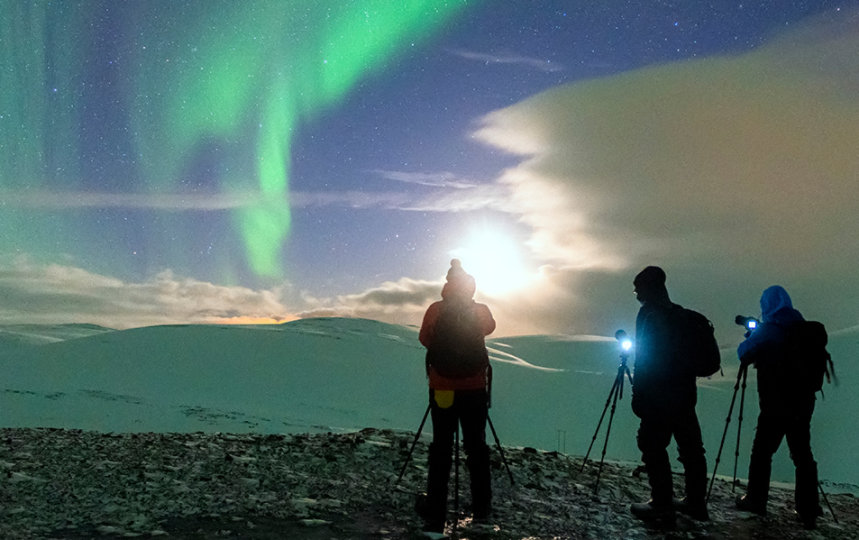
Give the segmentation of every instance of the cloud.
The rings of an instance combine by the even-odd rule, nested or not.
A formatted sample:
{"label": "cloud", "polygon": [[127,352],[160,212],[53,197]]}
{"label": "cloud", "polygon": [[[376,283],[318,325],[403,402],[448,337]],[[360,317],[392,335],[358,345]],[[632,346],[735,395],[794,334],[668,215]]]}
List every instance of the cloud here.
{"label": "cloud", "polygon": [[[680,246],[692,257],[711,251],[714,246],[742,256],[751,241],[760,247],[776,244],[782,257],[793,257],[819,245],[819,237],[837,238],[855,247],[857,197],[859,118],[855,89],[859,27],[829,37],[827,24],[810,27],[745,56],[671,64],[555,89],[487,116],[476,136],[491,144],[528,157],[520,166],[507,172],[502,180],[512,188],[525,220],[537,230],[537,243],[546,255],[576,263],[581,248],[595,264],[611,267],[612,263]],[[823,64],[814,70],[807,58],[815,57]],[[745,231],[755,231],[739,242],[735,239]],[[606,256],[593,258],[597,246]]]}
{"label": "cloud", "polygon": [[177,211],[193,210],[212,211],[264,205],[267,200],[259,193],[236,193],[202,194],[195,193],[183,194],[178,193],[170,194],[161,193],[151,194],[32,190],[21,191],[1,190],[0,197],[2,206],[53,210],[89,208],[132,208]]}
{"label": "cloud", "polygon": [[498,208],[507,199],[505,186],[462,179],[449,172],[430,173],[378,170],[376,174],[386,179],[406,184],[419,185],[434,189],[422,194],[409,191],[373,191],[363,190],[341,191],[297,191],[277,200],[258,192],[200,193],[150,193],[144,194],[71,191],[27,190],[0,190],[0,207],[57,211],[90,208],[115,208],[155,210],[172,212],[195,211],[219,211],[243,208],[263,208],[289,203],[291,208],[345,207],[355,209],[377,208],[410,211],[467,211],[483,208]]}
{"label": "cloud", "polygon": [[479,183],[472,181],[464,180],[460,178],[454,173],[446,171],[434,173],[398,171],[388,170],[376,170],[375,173],[384,178],[395,181],[410,184],[434,187],[440,187],[462,189],[470,189],[475,187]]}
{"label": "cloud", "polygon": [[508,186],[494,182],[483,182],[459,177],[447,171],[428,173],[408,171],[376,170],[374,173],[385,179],[400,183],[425,187],[422,191],[413,190],[405,191],[371,191],[299,192],[291,194],[291,204],[293,208],[301,208],[331,206],[341,206],[357,209],[378,208],[382,209],[415,212],[467,212],[485,209],[510,211],[510,191]]}
{"label": "cloud", "polygon": [[563,71],[564,67],[559,63],[552,62],[551,60],[542,59],[509,53],[492,54],[461,50],[450,50],[451,53],[461,58],[477,61],[486,64],[499,64],[523,66],[530,69],[534,69],[545,72],[554,72]]}
{"label": "cloud", "polygon": [[[847,299],[857,297],[852,268],[859,255],[859,191],[855,188],[859,172],[859,84],[859,17],[855,14],[823,17],[783,35],[749,54],[672,63],[559,87],[485,116],[475,136],[484,142],[522,157],[520,164],[506,171],[498,182],[511,190],[507,208],[534,230],[528,244],[539,259],[552,265],[554,282],[576,287],[578,274],[601,283],[653,263],[665,266],[677,287],[694,304],[729,313],[750,302],[754,308],[761,289],[772,282],[785,281],[814,303],[813,309],[838,318],[842,324],[856,324],[856,303],[833,310],[827,301],[843,306]],[[580,298],[571,292],[540,313],[582,315]],[[586,294],[610,298],[589,286]],[[579,318],[575,325],[589,326],[592,322]],[[615,285],[628,289],[627,278]]]}
{"label": "cloud", "polygon": [[428,301],[432,299],[438,299],[440,293],[441,283],[415,280],[403,278],[396,282],[387,282],[378,287],[367,290],[358,294],[339,296],[340,301],[347,304],[363,306],[365,308],[369,307],[373,309],[385,309],[393,306],[398,308],[404,305],[425,307]]}
{"label": "cloud", "polygon": [[353,190],[355,191],[335,191],[301,192],[293,193],[290,198],[292,208],[312,208],[332,206],[337,207],[346,207],[354,209],[381,208],[395,208],[411,204],[414,196],[400,192],[377,192]]}
{"label": "cloud", "polygon": [[469,212],[486,209],[508,212],[516,211],[510,204],[510,191],[508,186],[501,184],[494,183],[477,186],[468,190],[446,190],[438,191],[418,197],[399,207],[399,210],[427,212]]}
{"label": "cloud", "polygon": [[26,256],[20,256],[0,264],[0,324],[34,323],[42,324],[90,323],[118,329],[165,324],[255,324],[284,322],[300,318],[331,316],[368,318],[402,325],[420,325],[425,308],[440,297],[441,283],[406,279],[386,283],[359,293],[331,298],[319,298],[304,294],[293,299],[293,292],[286,287],[258,290],[243,287],[218,285],[176,275],[171,271],[165,270],[148,280],[136,283],[94,273],[72,265],[39,263]]}
{"label": "cloud", "polygon": [[331,299],[305,298],[305,303],[316,307],[299,314],[303,317],[336,316],[368,318],[393,324],[412,325],[420,325],[424,312],[430,303],[440,299],[442,283],[402,278],[395,282],[386,282],[380,285],[355,294],[344,295]]}
{"label": "cloud", "polygon": [[[171,211],[217,211],[244,208],[257,208],[286,203],[288,198],[277,200],[258,192],[240,192],[201,194],[167,193],[138,194],[128,193],[108,193],[73,191],[53,191],[41,190],[11,191],[0,191],[0,205],[10,207],[56,210],[70,210],[84,208],[123,208]],[[352,208],[399,207],[414,199],[404,193],[356,191],[334,192],[294,192],[288,197],[290,205],[295,208],[331,206],[343,206]]]}
{"label": "cloud", "polygon": [[471,179],[462,178],[448,171],[432,172],[398,171],[392,170],[376,170],[372,172],[384,179],[413,186],[420,186],[428,189],[398,192],[394,191],[304,192],[292,193],[291,202],[294,207],[344,206],[355,209],[378,208],[392,210],[426,212],[468,212],[476,210],[489,209],[509,211],[509,190],[507,186],[493,182],[482,182]]}
{"label": "cloud", "polygon": [[[569,272],[544,266],[536,277],[536,285],[529,289],[492,297],[481,292],[479,282],[476,300],[488,304],[498,325],[492,337],[528,334],[586,335],[612,336],[617,328],[632,329],[635,313],[634,299],[631,293],[631,278],[622,274]],[[419,327],[425,312],[430,304],[441,299],[443,280],[429,281],[402,278],[356,293],[330,298],[304,297],[303,304],[314,307],[300,313],[299,317],[360,317],[396,324]],[[616,306],[610,310],[605,310],[605,306]]]}
{"label": "cloud", "polygon": [[96,274],[74,266],[54,264],[40,264],[26,257],[18,257],[11,261],[0,264],[0,298],[4,299],[0,309],[0,323],[6,324],[22,322],[53,324],[87,322],[118,329],[157,324],[231,322],[245,322],[251,320],[285,321],[295,317],[284,304],[282,289],[254,290],[242,287],[223,286],[176,276],[171,271],[163,271],[152,279],[139,283],[126,282],[112,277]]}

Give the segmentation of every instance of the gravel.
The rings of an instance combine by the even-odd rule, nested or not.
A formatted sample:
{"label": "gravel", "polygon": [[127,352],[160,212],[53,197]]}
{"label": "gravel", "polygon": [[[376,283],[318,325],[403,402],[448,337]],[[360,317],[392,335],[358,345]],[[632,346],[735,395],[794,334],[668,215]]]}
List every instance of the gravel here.
{"label": "gravel", "polygon": [[[275,539],[408,538],[419,536],[421,523],[414,511],[415,496],[424,489],[428,439],[420,439],[406,465],[414,433],[367,428],[356,433],[288,435],[179,433],[107,433],[52,429],[0,429],[0,538],[121,538],[134,537]],[[828,505],[814,532],[801,529],[792,509],[792,488],[773,488],[767,518],[734,510],[732,482],[717,478],[710,503],[710,522],[697,522],[681,516],[671,531],[648,526],[630,515],[628,505],[648,498],[646,476],[633,464],[605,462],[596,487],[599,464],[591,461],[583,469],[581,457],[526,448],[504,447],[504,459],[495,445],[492,452],[494,511],[490,525],[470,523],[467,472],[463,464],[459,478],[458,505],[454,500],[454,477],[451,482],[451,521],[447,532],[454,538],[554,539],[735,538],[859,538],[859,501],[850,493],[827,493]],[[682,492],[682,474],[675,474],[678,492]],[[516,483],[511,485],[507,465]]]}

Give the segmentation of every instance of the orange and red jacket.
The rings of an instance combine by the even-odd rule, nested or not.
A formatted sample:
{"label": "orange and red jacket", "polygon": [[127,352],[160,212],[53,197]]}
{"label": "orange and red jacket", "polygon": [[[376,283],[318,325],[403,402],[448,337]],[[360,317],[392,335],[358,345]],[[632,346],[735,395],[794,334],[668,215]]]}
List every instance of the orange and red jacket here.
{"label": "orange and red jacket", "polygon": [[[463,390],[482,389],[487,387],[487,373],[483,372],[476,375],[463,378],[450,378],[439,375],[432,366],[428,366],[427,373],[429,380],[429,387],[434,390]],[[442,296],[444,300],[436,302],[430,305],[425,313],[419,334],[419,340],[427,349],[431,346],[435,337],[435,325],[444,301],[449,300],[454,296],[446,284],[442,291]],[[484,336],[491,334],[495,329],[496,323],[488,307],[484,304],[474,302],[473,306]]]}

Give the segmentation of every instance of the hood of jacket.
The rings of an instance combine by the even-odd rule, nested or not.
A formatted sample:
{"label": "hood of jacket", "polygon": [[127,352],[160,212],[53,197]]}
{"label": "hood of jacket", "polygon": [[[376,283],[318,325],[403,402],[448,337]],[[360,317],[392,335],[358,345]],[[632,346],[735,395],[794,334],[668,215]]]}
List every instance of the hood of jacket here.
{"label": "hood of jacket", "polygon": [[773,285],[765,290],[762,294],[760,301],[762,322],[767,323],[784,324],[804,320],[799,311],[793,308],[792,302],[790,296],[784,288],[778,285]]}

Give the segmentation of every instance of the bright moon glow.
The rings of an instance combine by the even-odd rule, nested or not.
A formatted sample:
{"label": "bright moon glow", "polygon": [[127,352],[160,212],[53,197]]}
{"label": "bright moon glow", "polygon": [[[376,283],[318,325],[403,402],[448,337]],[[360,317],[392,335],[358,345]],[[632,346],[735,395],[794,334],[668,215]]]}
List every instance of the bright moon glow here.
{"label": "bright moon glow", "polygon": [[473,231],[467,239],[465,246],[455,249],[450,253],[461,260],[464,270],[475,277],[478,292],[491,296],[503,295],[525,286],[531,278],[524,265],[520,248],[513,239],[500,232],[484,229]]}

